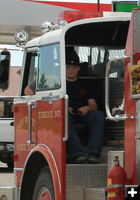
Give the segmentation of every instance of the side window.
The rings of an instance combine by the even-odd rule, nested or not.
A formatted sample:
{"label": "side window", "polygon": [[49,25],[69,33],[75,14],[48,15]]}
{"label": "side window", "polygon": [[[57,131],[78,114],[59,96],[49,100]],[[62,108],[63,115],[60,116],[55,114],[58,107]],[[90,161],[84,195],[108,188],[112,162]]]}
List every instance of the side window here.
{"label": "side window", "polygon": [[38,53],[36,52],[32,52],[31,60],[30,64],[30,68],[28,81],[28,85],[32,82],[34,81],[32,80],[35,80],[37,76],[37,72],[38,62]]}
{"label": "side window", "polygon": [[37,88],[39,90],[50,90],[59,89],[61,85],[60,68],[60,51],[59,44],[51,44],[53,45],[49,45],[42,47],[40,47],[39,52],[40,56],[39,61],[38,73]]}

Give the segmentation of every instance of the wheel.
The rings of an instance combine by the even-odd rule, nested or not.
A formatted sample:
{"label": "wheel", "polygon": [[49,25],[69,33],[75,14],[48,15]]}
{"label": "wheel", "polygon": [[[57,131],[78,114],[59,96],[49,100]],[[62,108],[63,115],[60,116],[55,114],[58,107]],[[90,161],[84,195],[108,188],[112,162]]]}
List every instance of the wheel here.
{"label": "wheel", "polygon": [[48,167],[44,167],[41,171],[38,178],[36,183],[35,186],[33,194],[33,200],[55,200],[54,194],[54,190],[53,183],[50,171]]}

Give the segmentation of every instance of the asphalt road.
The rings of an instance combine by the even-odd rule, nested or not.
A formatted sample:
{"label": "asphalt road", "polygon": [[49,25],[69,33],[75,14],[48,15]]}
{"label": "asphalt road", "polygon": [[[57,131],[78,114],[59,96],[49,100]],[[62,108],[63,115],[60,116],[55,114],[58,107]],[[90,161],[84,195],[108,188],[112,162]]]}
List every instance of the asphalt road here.
{"label": "asphalt road", "polygon": [[0,187],[3,186],[13,186],[15,181],[14,180],[14,176],[13,171],[8,169],[7,165],[1,162],[0,163]]}

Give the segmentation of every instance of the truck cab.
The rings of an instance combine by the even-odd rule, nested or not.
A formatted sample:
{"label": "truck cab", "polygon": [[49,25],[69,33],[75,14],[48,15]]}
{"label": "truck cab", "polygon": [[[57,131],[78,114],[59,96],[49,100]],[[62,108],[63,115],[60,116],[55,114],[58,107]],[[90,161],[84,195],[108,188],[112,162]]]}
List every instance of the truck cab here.
{"label": "truck cab", "polygon": [[[46,199],[79,199],[84,200],[86,195],[88,200],[89,188],[94,187],[94,188],[105,187],[106,183],[107,169],[107,152],[110,150],[124,150],[124,118],[119,117],[120,122],[115,123],[116,119],[112,121],[107,117],[105,107],[105,84],[110,85],[110,90],[109,101],[109,110],[122,103],[124,92],[124,68],[126,60],[124,58],[125,47],[130,19],[130,15],[126,14],[122,16],[108,15],[92,19],[84,19],[73,22],[63,26],[61,23],[60,27],[47,23],[48,27],[48,31],[41,36],[28,42],[25,46],[25,51],[22,71],[20,96],[14,100],[15,134],[14,168],[17,176],[17,186],[21,188],[20,193],[20,199],[25,200],[33,199],[35,200],[41,198],[46,195]],[[104,136],[103,148],[100,163],[96,165],[82,164],[84,165],[74,165],[67,163],[66,154],[66,143],[68,139],[68,98],[66,90],[66,68],[65,49],[68,45],[74,47],[83,64],[79,76],[80,79],[85,79],[92,88],[97,91],[96,100],[100,110],[104,112],[107,119],[105,119]],[[36,82],[36,91],[34,95],[28,97],[24,93],[25,87],[30,84],[34,79]],[[86,153],[87,137],[84,132],[86,126],[79,132]],[[110,69],[108,75],[109,82],[105,83],[106,71],[107,65],[110,61]],[[105,190],[101,191],[103,196],[105,196]],[[45,180],[45,185],[42,184]],[[100,191],[97,188],[97,193]]]}

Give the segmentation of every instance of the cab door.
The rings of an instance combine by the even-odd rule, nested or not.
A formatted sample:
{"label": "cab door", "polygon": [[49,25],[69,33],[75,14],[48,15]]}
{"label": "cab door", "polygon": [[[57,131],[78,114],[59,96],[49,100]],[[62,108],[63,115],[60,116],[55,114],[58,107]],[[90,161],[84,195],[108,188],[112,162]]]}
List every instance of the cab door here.
{"label": "cab door", "polygon": [[36,92],[32,96],[24,94],[24,90],[28,84],[29,85],[34,80],[36,80],[37,72],[38,60],[38,56],[37,49],[29,49],[26,53],[25,57],[26,59],[24,71],[22,74],[22,84],[20,93],[20,97],[16,98],[14,102],[14,108],[15,128],[15,146],[14,165],[17,176],[17,184],[20,185],[20,183],[24,165],[28,155],[30,153],[31,149],[35,147],[37,143],[36,134],[37,128],[36,130],[37,124],[37,119],[36,121],[37,115],[36,96]]}
{"label": "cab door", "polygon": [[[66,101],[65,92],[65,84],[64,80],[65,78],[65,74],[60,63],[60,43],[54,43],[52,44],[39,47],[39,59],[37,79],[36,97],[37,117],[37,144],[40,144],[40,148],[46,149],[48,151],[48,155],[53,158],[58,170],[58,173],[60,177],[61,185],[63,185],[62,189],[64,189],[65,181],[65,142],[65,138],[66,118],[65,120],[66,114],[66,110],[67,106],[65,105]],[[52,164],[48,167],[52,168]],[[62,193],[64,196],[64,191]],[[50,170],[53,171],[53,168]]]}

